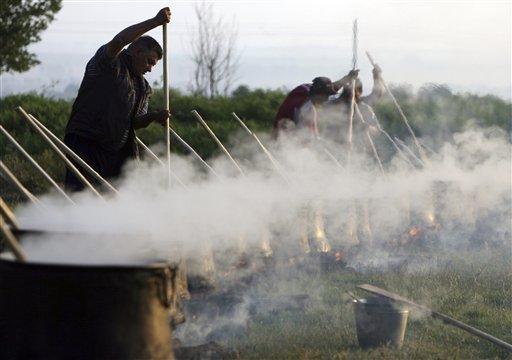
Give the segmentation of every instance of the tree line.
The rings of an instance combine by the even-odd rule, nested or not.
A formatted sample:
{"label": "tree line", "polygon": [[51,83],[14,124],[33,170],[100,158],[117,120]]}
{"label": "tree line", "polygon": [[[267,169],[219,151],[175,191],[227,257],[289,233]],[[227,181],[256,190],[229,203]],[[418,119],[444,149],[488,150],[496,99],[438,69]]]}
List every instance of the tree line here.
{"label": "tree line", "polygon": [[[228,145],[232,145],[233,134],[241,130],[230,114],[235,112],[244,119],[249,127],[256,132],[270,132],[276,111],[287,93],[286,89],[251,89],[243,84],[226,96],[209,97],[196,94],[184,93],[175,89],[171,91],[172,126],[202,157],[207,158],[217,155],[218,149],[192,115],[191,111],[195,109],[203,116],[220,139]],[[406,86],[395,86],[391,88],[417,134],[442,142],[450,139],[453,133],[462,131],[466,126],[497,127],[511,135],[512,131],[511,117],[512,109],[511,103],[493,95],[482,96],[468,93],[453,93],[448,87],[429,84],[421,88],[415,93]],[[0,103],[0,122],[52,177],[59,182],[63,180],[64,170],[62,163],[53,152],[36,133],[28,127],[14,109],[19,105],[34,115],[58,136],[62,138],[72,104],[72,100],[53,99],[41,94],[28,93],[4,97]],[[0,133],[0,159],[5,163],[27,188],[37,194],[47,191],[48,184]],[[409,135],[391,101],[385,97],[375,106],[375,112],[381,123],[388,132],[406,141]],[[150,145],[163,140],[162,128],[153,124],[148,128],[138,132],[139,137],[145,142]],[[5,179],[0,178],[1,195],[12,200],[20,199],[18,193]],[[160,108],[163,103],[163,93],[161,89],[156,89],[149,106],[151,111]],[[175,143],[173,151],[183,154],[183,149]]]}

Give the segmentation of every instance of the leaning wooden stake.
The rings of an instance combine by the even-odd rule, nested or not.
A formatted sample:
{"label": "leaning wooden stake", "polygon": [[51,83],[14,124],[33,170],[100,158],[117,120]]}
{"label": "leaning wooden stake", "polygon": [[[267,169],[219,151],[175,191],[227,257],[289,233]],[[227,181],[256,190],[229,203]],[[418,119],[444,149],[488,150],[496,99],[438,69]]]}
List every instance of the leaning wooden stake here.
{"label": "leaning wooden stake", "polygon": [[9,133],[4,127],[0,125],[0,130],[7,138],[21,153],[50,183],[57,191],[59,193],[71,203],[75,203],[73,201],[64,191],[49,175],[32,157]]}
{"label": "leaning wooden stake", "polygon": [[[163,75],[164,97],[164,107],[168,112],[170,108],[169,103],[169,95],[168,72],[168,59],[167,36],[167,25],[165,22],[162,27],[163,33]],[[168,117],[166,120],[165,127],[166,151],[166,158],[168,177],[168,182],[170,186],[171,180],[171,168],[170,141],[170,136],[169,131],[166,131],[170,126],[170,122]]]}
{"label": "leaning wooden stake", "polygon": [[13,212],[10,208],[5,202],[1,196],[0,197],[0,216],[2,216],[9,225],[14,229],[19,229],[20,227],[18,222]]}
{"label": "leaning wooden stake", "polygon": [[192,113],[201,124],[203,127],[209,134],[219,147],[233,164],[242,176],[246,175],[244,173],[244,172],[228,151],[207,124],[196,110],[193,110]]}
{"label": "leaning wooden stake", "polygon": [[[162,166],[166,166],[166,165],[149,147],[137,137],[135,137],[136,142],[157,162]],[[183,182],[174,172],[169,169],[170,170],[170,174],[178,184],[184,188],[186,188],[186,186]]]}
{"label": "leaning wooden stake", "polygon": [[0,169],[9,179],[15,186],[27,199],[28,200],[34,204],[38,204],[40,203],[39,199],[28,190],[17,178],[4,163],[0,159]]}
{"label": "leaning wooden stake", "polygon": [[219,176],[211,166],[204,160],[202,158],[185,140],[180,137],[178,133],[171,128],[169,126],[169,130],[172,135],[181,143],[184,148],[188,150],[192,154],[213,174],[217,177],[219,177]]}
{"label": "leaning wooden stake", "polygon": [[38,120],[31,114],[29,114],[30,117],[62,150],[64,152],[74,159],[77,163],[93,177],[108,188],[110,190],[115,193],[118,193],[118,190],[113,186],[96,171],[71,149],[61,140],[56,136],[46,127]]}
{"label": "leaning wooden stake", "polygon": [[[378,164],[382,175],[386,175],[383,167],[382,162],[376,148],[372,137],[370,133],[368,128],[367,127],[365,132],[369,143],[375,158]],[[368,125],[363,116],[357,103],[354,103],[354,106],[359,119],[364,125],[366,128]]]}
{"label": "leaning wooden stake", "polygon": [[417,308],[435,318],[439,319],[448,324],[452,325],[468,332],[483,339],[487,340],[511,352],[512,352],[512,345],[478,329],[468,325],[460,321],[443,314],[435,311],[423,305],[415,303],[410,300],[372,285],[366,284],[358,285],[358,288],[379,296]]}
{"label": "leaning wooden stake", "polygon": [[17,110],[32,128],[38,132],[46,141],[58,155],[65,163],[68,168],[74,173],[83,184],[87,187],[97,196],[102,199],[104,199],[103,197],[94,187],[83,175],[76,167],[56,145],[52,141],[37,125],[30,117],[23,108],[19,107],[18,106]]}
{"label": "leaning wooden stake", "polygon": [[424,162],[413,153],[413,152],[407,145],[404,141],[400,139],[395,136],[395,140],[406,152],[408,154],[421,166],[424,166]]}
{"label": "leaning wooden stake", "polygon": [[12,229],[16,230],[20,228],[19,224],[14,214],[8,205],[4,201],[0,195],[0,229],[2,234],[3,234],[7,244],[17,260],[21,262],[26,262],[27,258],[22,248],[16,238],[13,234],[11,230],[7,225],[9,225]]}
{"label": "leaning wooden stake", "polygon": [[288,183],[290,183],[289,179],[288,179],[283,170],[282,167],[278,161],[262,143],[256,134],[248,128],[244,122],[238,117],[236,113],[232,112],[232,114],[235,119],[250,136],[252,136],[257,143],[263,151],[274,167],[277,173]]}
{"label": "leaning wooden stake", "polygon": [[8,227],[2,216],[0,214],[0,231],[4,236],[7,245],[16,258],[20,262],[27,262],[27,257],[23,249],[16,238]]}

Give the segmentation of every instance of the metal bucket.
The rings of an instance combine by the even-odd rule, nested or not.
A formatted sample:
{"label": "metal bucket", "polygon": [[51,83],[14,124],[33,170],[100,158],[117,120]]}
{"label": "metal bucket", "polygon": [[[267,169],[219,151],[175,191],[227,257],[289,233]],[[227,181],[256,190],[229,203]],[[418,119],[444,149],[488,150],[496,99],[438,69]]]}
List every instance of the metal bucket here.
{"label": "metal bucket", "polygon": [[155,264],[144,266],[86,266],[22,263],[0,260],[0,355],[0,359],[173,359],[169,313],[175,300],[175,267],[165,264]]}
{"label": "metal bucket", "polygon": [[358,343],[363,348],[377,347],[384,345],[399,348],[403,345],[409,310],[397,308],[394,304],[377,298],[369,298],[367,299],[359,299],[359,301],[353,301],[354,306]]}

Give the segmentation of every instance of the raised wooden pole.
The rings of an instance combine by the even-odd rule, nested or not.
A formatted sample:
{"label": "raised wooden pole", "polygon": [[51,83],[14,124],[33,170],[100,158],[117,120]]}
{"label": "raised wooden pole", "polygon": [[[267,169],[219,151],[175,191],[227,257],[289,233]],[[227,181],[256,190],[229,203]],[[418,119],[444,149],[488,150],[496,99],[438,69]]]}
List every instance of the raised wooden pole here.
{"label": "raised wooden pole", "polygon": [[[169,111],[170,107],[169,102],[169,97],[168,64],[167,29],[167,25],[165,22],[162,27],[163,33],[163,75],[164,97],[164,109]],[[168,183],[170,186],[171,180],[171,174],[170,145],[171,147],[170,139],[170,135],[168,130],[170,126],[170,121],[167,117],[165,125],[166,152],[166,158],[168,177]]]}
{"label": "raised wooden pole", "polygon": [[433,310],[423,305],[417,304],[410,300],[372,285],[366,284],[358,285],[358,288],[376,295],[419,309],[434,318],[439,319],[448,324],[452,325],[468,332],[483,339],[487,340],[511,352],[512,352],[512,345],[506,342],[480,330],[448,316]]}

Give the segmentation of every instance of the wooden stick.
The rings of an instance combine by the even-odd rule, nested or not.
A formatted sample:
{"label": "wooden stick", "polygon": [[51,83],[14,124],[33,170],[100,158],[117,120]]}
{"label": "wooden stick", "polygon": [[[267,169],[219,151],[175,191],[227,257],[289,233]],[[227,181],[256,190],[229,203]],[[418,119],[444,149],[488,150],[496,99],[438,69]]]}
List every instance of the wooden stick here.
{"label": "wooden stick", "polygon": [[423,305],[415,303],[410,300],[372,285],[366,284],[358,285],[358,288],[379,296],[417,308],[435,318],[439,319],[448,324],[452,325],[468,332],[483,339],[487,340],[511,352],[512,352],[512,345],[478,329],[443,314],[435,311]]}
{"label": "wooden stick", "polygon": [[[168,58],[167,35],[167,25],[165,22],[162,27],[163,33],[163,75],[164,97],[164,107],[168,112],[170,108],[169,103],[169,95],[168,72]],[[170,145],[170,136],[169,131],[165,131],[166,147],[166,157],[168,177],[168,182],[170,186],[171,180],[171,174]],[[170,125],[169,118],[166,118],[165,129],[169,129]]]}
{"label": "wooden stick", "polygon": [[96,171],[71,149],[61,140],[56,136],[46,127],[38,120],[31,114],[28,114],[34,122],[61,148],[63,152],[67,153],[71,157],[92,176],[101,183],[105,185],[108,189],[117,194],[118,190],[113,186]]}
{"label": "wooden stick", "polygon": [[367,137],[373,153],[377,161],[382,175],[385,175],[385,173],[382,162],[381,161],[380,156],[379,156],[373,140],[371,135],[368,129],[366,131],[366,135]]}
{"label": "wooden stick", "polygon": [[219,177],[219,176],[211,166],[204,160],[202,158],[185,140],[180,137],[176,131],[169,127],[169,130],[172,135],[182,144],[182,146],[192,153],[205,167],[217,177]]}
{"label": "wooden stick", "polygon": [[0,159],[0,168],[2,171],[9,179],[22,194],[31,202],[35,204],[39,204],[40,202],[38,198],[34,195],[24,186],[23,185],[2,161]]}
{"label": "wooden stick", "polygon": [[242,176],[245,176],[244,172],[228,151],[207,124],[196,110],[193,110],[192,113],[197,119],[200,122],[203,127],[209,134],[232,163]]}
{"label": "wooden stick", "polygon": [[[375,146],[374,142],[368,129],[368,127],[365,132],[371,148],[375,158],[376,158],[378,164],[381,171],[382,175],[385,175],[384,169],[379,155]],[[355,101],[354,106],[359,119],[364,125],[366,128],[368,125],[363,116],[357,103]]]}
{"label": "wooden stick", "polygon": [[65,192],[49,175],[32,157],[9,133],[4,127],[0,125],[0,130],[8,139],[21,153],[25,157],[50,183],[57,191],[60,194],[67,200],[71,203],[75,203],[73,201]]}
{"label": "wooden stick", "polygon": [[[344,170],[345,169],[344,167],[334,155],[327,147],[328,146],[318,143],[320,146],[320,147],[326,154],[336,165],[340,170]],[[320,137],[317,137],[317,140],[326,144],[329,144],[329,142],[324,139]]]}
{"label": "wooden stick", "polygon": [[0,195],[0,214],[5,220],[9,225],[15,229],[19,229],[20,227],[18,221],[13,212],[10,208],[4,201],[2,197]]}
{"label": "wooden stick", "polygon": [[30,117],[25,111],[22,107],[17,107],[17,111],[20,113],[30,126],[36,130],[47,142],[58,155],[64,161],[66,165],[78,178],[83,184],[87,187],[97,196],[102,199],[104,199],[103,197],[93,186],[67,157],[37,125]]}
{"label": "wooden stick", "polygon": [[136,142],[141,146],[142,146],[145,151],[156,161],[160,164],[160,165],[165,166],[165,164],[149,147],[137,137],[135,137]]}
{"label": "wooden stick", "polygon": [[[382,83],[386,91],[387,92],[402,118],[417,148],[421,158],[423,162],[427,162],[427,158],[414,132],[410,125],[408,120],[401,107],[385,81],[381,78]],[[374,68],[376,64],[373,59],[369,52],[367,50],[366,54],[369,60]]]}
{"label": "wooden stick", "polygon": [[16,238],[7,226],[1,215],[0,216],[0,231],[4,236],[7,245],[16,258],[20,262],[27,262],[27,257],[23,249]]}
{"label": "wooden stick", "polygon": [[235,112],[232,112],[232,114],[235,119],[249,135],[251,135],[258,144],[270,161],[280,176],[288,183],[290,183],[289,179],[288,179],[283,170],[281,165],[277,160],[270,152],[262,143],[256,134],[248,128],[244,122],[239,118]]}
{"label": "wooden stick", "polygon": [[[136,142],[156,161],[161,165],[163,166],[167,165],[148,147],[148,146],[137,137],[135,137]],[[186,189],[186,186],[180,178],[169,168],[170,174],[177,182],[181,186]]]}
{"label": "wooden stick", "polygon": [[405,149],[408,154],[414,159],[418,162],[419,165],[423,166],[424,164],[424,162],[414,154],[410,148],[400,139],[396,137],[395,138],[396,142]]}

